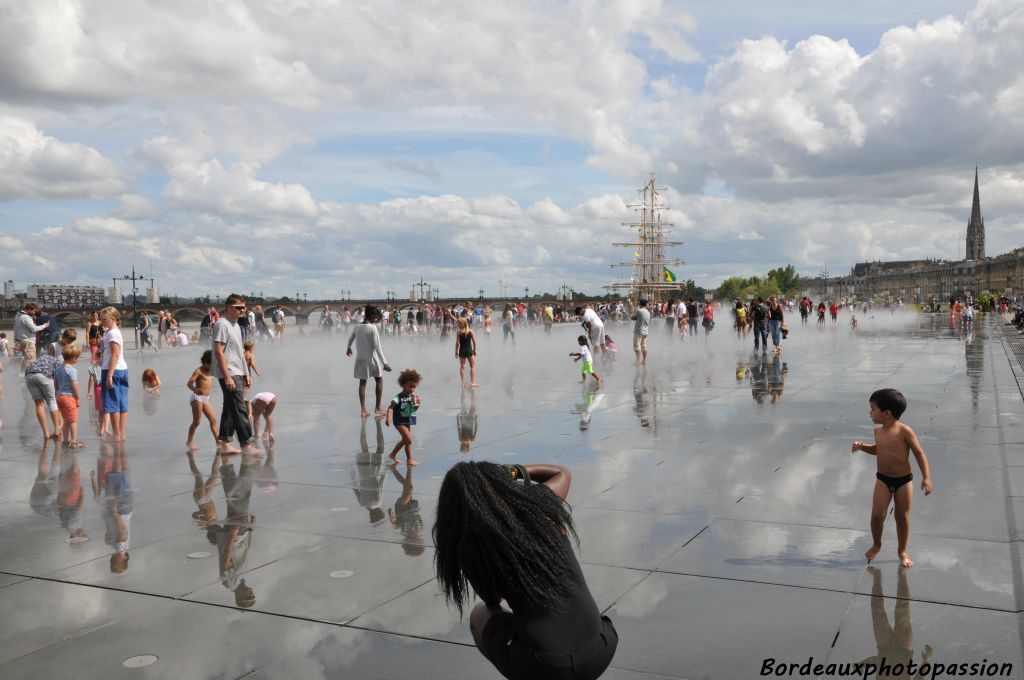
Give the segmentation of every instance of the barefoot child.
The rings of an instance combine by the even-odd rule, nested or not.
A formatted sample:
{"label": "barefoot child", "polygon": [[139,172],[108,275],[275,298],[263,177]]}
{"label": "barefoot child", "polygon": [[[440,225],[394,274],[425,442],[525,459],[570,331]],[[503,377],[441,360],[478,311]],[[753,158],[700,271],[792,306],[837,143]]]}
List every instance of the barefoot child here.
{"label": "barefoot child", "polygon": [[212,360],[212,350],[207,350],[202,354],[200,367],[196,368],[187,383],[187,388],[192,392],[189,401],[193,416],[193,420],[190,426],[186,446],[190,452],[198,449],[194,442],[194,435],[204,414],[207,418],[216,444],[218,440],[217,419],[210,401],[210,395],[213,383]]}
{"label": "barefoot child", "polygon": [[600,377],[593,371],[593,361],[589,346],[589,342],[586,335],[582,335],[578,337],[578,343],[580,348],[579,352],[570,353],[569,356],[574,357],[574,362],[582,360],[582,365],[581,369],[582,375],[580,382],[584,382],[588,374],[594,377],[596,386],[600,384]]}
{"label": "barefoot child", "polygon": [[250,402],[250,408],[253,425],[253,431],[255,439],[260,437],[260,416],[264,418],[266,425],[264,435],[270,442],[274,442],[275,438],[273,430],[273,413],[276,407],[276,395],[269,392],[261,392],[253,396]]}
{"label": "barefoot child", "polygon": [[393,462],[397,462],[397,454],[401,449],[405,448],[407,459],[407,465],[414,466],[420,464],[412,456],[412,441],[411,426],[416,425],[416,412],[420,405],[420,398],[414,392],[421,379],[420,373],[412,369],[405,369],[399,375],[398,382],[403,390],[390,403],[386,413],[385,424],[390,426],[393,419],[395,427],[403,438],[395,446],[389,456]]}
{"label": "barefoot child", "polygon": [[907,406],[905,397],[896,389],[882,389],[873,393],[870,398],[870,415],[872,422],[879,426],[875,428],[875,444],[866,444],[861,441],[854,441],[851,448],[852,452],[861,451],[877,456],[877,469],[871,516],[872,547],[864,554],[869,561],[874,559],[881,549],[884,522],[890,502],[895,500],[894,515],[897,529],[898,551],[901,566],[908,568],[914,565],[907,552],[909,536],[909,523],[912,498],[913,477],[908,455],[913,451],[922,475],[921,488],[927,496],[932,492],[932,484],[928,460],[913,429],[899,421]]}
{"label": "barefoot child", "polygon": [[144,390],[147,394],[158,394],[161,386],[160,379],[153,368],[148,368],[143,371],[142,378],[142,382]]}
{"label": "barefoot child", "polygon": [[102,393],[102,380],[101,357],[100,352],[91,352],[91,362],[88,368],[87,399],[94,401],[94,406],[97,413],[99,422],[97,434],[101,438],[111,433],[108,417],[103,408]]}
{"label": "barefoot child", "polygon": [[85,445],[78,440],[77,431],[78,410],[80,402],[80,394],[78,382],[76,365],[81,354],[81,349],[78,345],[70,344],[63,348],[62,353],[64,363],[57,367],[55,371],[56,393],[57,406],[62,418],[63,446],[71,448],[80,448]]}
{"label": "barefoot child", "polygon": [[261,373],[257,369],[254,360],[254,354],[255,342],[250,339],[245,341],[243,345],[244,351],[244,358],[251,374],[261,377]]}

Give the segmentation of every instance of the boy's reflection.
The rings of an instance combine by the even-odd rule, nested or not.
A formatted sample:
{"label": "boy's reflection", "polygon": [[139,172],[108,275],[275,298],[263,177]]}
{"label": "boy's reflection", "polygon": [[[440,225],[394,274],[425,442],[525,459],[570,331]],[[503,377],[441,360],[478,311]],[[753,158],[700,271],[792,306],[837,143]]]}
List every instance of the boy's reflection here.
{"label": "boy's reflection", "polygon": [[193,451],[188,451],[187,456],[190,470],[194,479],[193,499],[197,507],[196,511],[192,513],[192,518],[200,528],[206,530],[211,543],[216,543],[216,531],[213,527],[218,519],[214,494],[219,477],[219,468],[222,461],[220,451],[215,455],[208,478],[204,481],[203,476],[196,463]]}
{"label": "boy's reflection", "polygon": [[422,532],[423,524],[419,509],[419,502],[412,498],[413,487],[412,478],[412,468],[408,468],[405,477],[399,472],[397,463],[391,465],[391,472],[402,485],[402,493],[395,503],[394,509],[388,509],[388,519],[399,531],[403,537],[403,551],[410,556],[417,556],[422,554],[425,550],[422,544]]}
{"label": "boy's reflection", "polygon": [[88,537],[82,525],[81,514],[84,502],[84,496],[77,450],[73,449],[65,458],[62,464],[59,479],[57,502],[58,513],[61,525],[69,531],[69,543],[81,543],[87,541]]}
{"label": "boy's reflection", "polygon": [[376,524],[384,520],[383,499],[383,486],[388,472],[382,463],[384,445],[383,422],[378,417],[374,421],[376,428],[376,446],[374,452],[370,453],[367,437],[367,420],[363,419],[360,434],[360,451],[356,456],[356,467],[350,473],[356,499],[360,506],[368,509],[370,524]]}
{"label": "boy's reflection", "polygon": [[[914,641],[910,615],[910,597],[907,582],[907,569],[899,569],[898,574],[897,598],[895,608],[893,625],[891,627],[885,610],[885,600],[882,588],[882,575],[878,568],[869,565],[868,572],[873,578],[871,605],[872,626],[877,648],[877,654],[862,661],[865,665],[874,663],[879,669],[883,662],[890,668],[903,663],[904,669],[913,658]],[[933,649],[927,644],[922,654],[921,664],[931,664]],[[918,673],[911,677],[907,672],[899,678],[921,677]]]}
{"label": "boy's reflection", "polygon": [[[460,398],[460,411],[456,418],[456,426],[460,444],[460,452],[465,453],[470,450],[477,435],[478,425],[478,421],[476,397],[476,390],[470,389],[463,389]],[[470,395],[470,403],[467,410],[466,397],[468,391]]]}

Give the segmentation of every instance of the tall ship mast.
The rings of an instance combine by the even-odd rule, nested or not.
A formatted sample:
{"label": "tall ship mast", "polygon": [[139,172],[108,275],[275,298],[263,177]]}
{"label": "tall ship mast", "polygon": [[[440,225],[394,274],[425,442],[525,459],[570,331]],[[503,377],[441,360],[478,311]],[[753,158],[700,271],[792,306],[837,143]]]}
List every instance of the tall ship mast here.
{"label": "tall ship mast", "polygon": [[636,240],[631,242],[616,242],[613,246],[633,248],[633,261],[610,265],[619,268],[631,268],[630,281],[617,281],[605,286],[605,290],[624,291],[633,303],[642,298],[657,303],[675,296],[685,288],[684,284],[678,281],[678,272],[684,261],[666,256],[666,249],[682,245],[682,241],[669,241],[664,238],[671,231],[672,223],[661,220],[662,212],[668,209],[662,202],[660,193],[656,186],[654,173],[651,173],[650,179],[638,192],[641,196],[641,203],[629,205],[639,215],[639,221],[621,224],[636,231]]}

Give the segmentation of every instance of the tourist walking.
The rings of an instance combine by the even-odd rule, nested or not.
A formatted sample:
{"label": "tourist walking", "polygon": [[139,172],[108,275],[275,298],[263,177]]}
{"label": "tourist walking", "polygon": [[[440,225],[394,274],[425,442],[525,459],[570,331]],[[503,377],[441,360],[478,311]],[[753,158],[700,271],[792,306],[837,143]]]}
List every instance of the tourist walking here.
{"label": "tourist walking", "polygon": [[760,348],[763,352],[767,353],[767,329],[768,311],[765,306],[763,298],[758,296],[751,307],[751,317],[753,325],[754,336],[754,347],[755,351]]}
{"label": "tourist walking", "polygon": [[49,323],[37,324],[35,318],[39,308],[33,303],[29,303],[16,313],[14,329],[14,338],[15,348],[22,353],[21,373],[24,373],[29,363],[36,359],[36,333],[49,327]]}
{"label": "tourist walking", "polygon": [[159,349],[152,343],[151,332],[152,323],[148,313],[143,313],[139,322],[139,326],[141,349],[145,349],[148,346],[155,350]]}
{"label": "tourist walking", "polygon": [[512,340],[513,345],[515,345],[515,327],[516,323],[512,305],[506,305],[502,318],[503,342],[507,342],[510,335]]}
{"label": "tourist walking", "polygon": [[282,341],[285,330],[285,314],[280,304],[277,304],[272,314],[272,321],[274,325],[274,331],[277,340]]}
{"label": "tourist walking", "polygon": [[254,309],[255,321],[255,331],[257,339],[264,337],[271,340],[274,338],[267,325],[264,311],[261,305],[257,305]]}
{"label": "tourist walking", "polygon": [[[220,450],[225,453],[256,453],[259,449],[254,438],[243,391],[251,385],[251,380],[244,356],[244,349],[237,318],[246,313],[246,303],[240,295],[230,294],[225,301],[224,315],[214,324],[212,341],[213,363],[213,374],[220,384],[223,398],[218,440]],[[232,438],[237,434],[241,450],[231,446]]]}
{"label": "tourist walking", "polygon": [[696,337],[699,318],[697,302],[691,296],[687,302],[687,316],[689,331],[689,335]]}
{"label": "tourist walking", "polygon": [[687,342],[688,327],[689,325],[688,307],[685,300],[680,300],[676,307],[677,329],[679,337],[683,342]]}
{"label": "tourist walking", "polygon": [[383,354],[377,324],[381,316],[380,310],[372,305],[366,305],[362,323],[354,327],[348,341],[346,356],[352,357],[352,345],[356,345],[356,358],[354,368],[354,376],[359,382],[358,393],[362,418],[370,416],[365,404],[365,395],[367,382],[372,377],[375,381],[375,406],[374,415],[381,418],[387,414],[381,407],[383,391],[383,382],[382,371],[390,372],[391,368]]}
{"label": "tourist walking", "polygon": [[784,323],[784,311],[781,303],[777,299],[775,295],[769,297],[769,321],[774,351],[776,356],[780,355],[782,350],[781,344],[782,334],[782,330]]}
{"label": "tourist walking", "polygon": [[[158,348],[162,348],[167,340],[166,336],[170,328],[171,315],[163,311],[160,311],[158,316],[157,327],[157,344]],[[212,325],[212,320],[208,325]]]}
{"label": "tourist walking", "polygon": [[707,301],[704,306],[703,311],[703,318],[702,323],[705,333],[706,343],[708,340],[709,336],[715,325],[714,316],[714,303],[711,301]]}
{"label": "tourist walking", "polygon": [[636,364],[641,365],[646,364],[647,356],[647,341],[651,318],[650,312],[647,308],[648,301],[645,299],[638,300],[638,307],[630,318],[634,321],[633,342],[633,347],[636,357]]}

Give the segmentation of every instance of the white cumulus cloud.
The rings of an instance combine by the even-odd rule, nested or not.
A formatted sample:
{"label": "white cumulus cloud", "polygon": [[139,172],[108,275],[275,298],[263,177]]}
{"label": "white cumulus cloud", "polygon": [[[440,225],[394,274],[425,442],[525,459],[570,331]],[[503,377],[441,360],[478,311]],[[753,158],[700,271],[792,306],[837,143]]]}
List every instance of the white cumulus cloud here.
{"label": "white cumulus cloud", "polygon": [[31,198],[107,198],[121,193],[125,187],[114,164],[95,149],[79,143],[65,142],[45,134],[32,123],[12,116],[0,115],[0,199]]}

